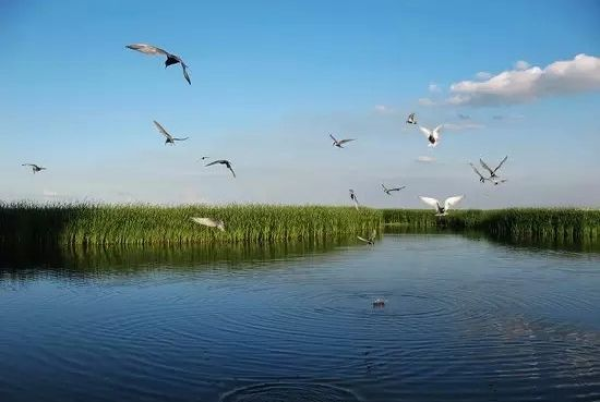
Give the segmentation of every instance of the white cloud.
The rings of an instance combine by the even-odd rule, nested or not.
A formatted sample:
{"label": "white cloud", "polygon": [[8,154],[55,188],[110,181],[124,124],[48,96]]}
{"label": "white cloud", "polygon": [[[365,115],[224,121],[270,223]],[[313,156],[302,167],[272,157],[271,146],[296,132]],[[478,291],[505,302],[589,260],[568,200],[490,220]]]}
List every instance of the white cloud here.
{"label": "white cloud", "polygon": [[436,84],[434,83],[430,83],[428,87],[429,92],[433,93],[437,93],[441,92],[441,88]]}
{"label": "white cloud", "polygon": [[435,103],[432,99],[428,98],[420,98],[418,101],[419,105],[424,106],[431,106],[435,105]]}
{"label": "white cloud", "polygon": [[492,77],[492,74],[488,72],[479,72],[474,76],[479,80],[486,80]]}
{"label": "white cloud", "polygon": [[481,82],[467,80],[453,84],[450,89],[452,96],[445,101],[446,104],[455,105],[470,105],[477,106],[522,103],[549,96],[557,96],[589,91],[600,90],[600,58],[583,54],[579,54],[572,60],[554,62],[543,68],[535,66],[524,70],[515,70],[505,71]]}
{"label": "white cloud", "polygon": [[528,62],[521,60],[519,61],[518,61],[514,64],[514,68],[517,70],[521,70],[520,71],[528,69],[530,66],[530,64]]}
{"label": "white cloud", "polygon": [[485,128],[485,124],[478,123],[471,121],[460,121],[462,122],[454,123],[445,123],[443,126],[444,131],[445,130],[457,132],[455,131],[463,131],[468,130],[481,129]]}
{"label": "white cloud", "polygon": [[419,156],[416,160],[417,162],[424,163],[431,163],[435,162],[435,158],[427,156]]}
{"label": "white cloud", "polygon": [[376,105],[374,109],[376,113],[384,115],[387,115],[396,113],[396,112],[395,108],[389,106],[383,105]]}

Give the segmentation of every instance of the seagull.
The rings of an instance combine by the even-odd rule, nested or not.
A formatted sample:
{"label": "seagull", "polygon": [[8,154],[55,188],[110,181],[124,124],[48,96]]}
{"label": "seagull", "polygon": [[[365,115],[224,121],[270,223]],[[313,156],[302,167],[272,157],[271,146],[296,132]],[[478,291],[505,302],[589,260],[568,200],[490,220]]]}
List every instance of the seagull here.
{"label": "seagull", "polygon": [[26,164],[22,164],[22,166],[27,166],[31,167],[34,174],[43,170],[47,170],[47,168],[39,166],[39,165],[31,163],[24,163]]}
{"label": "seagull", "polygon": [[224,221],[211,218],[204,218],[192,217],[191,220],[201,225],[208,226],[206,227],[216,228],[224,232],[225,230],[225,226]]}
{"label": "seagull", "polygon": [[170,144],[174,145],[176,140],[177,141],[184,141],[188,139],[189,137],[182,138],[178,138],[174,137],[168,133],[164,127],[156,121],[153,121],[156,126],[161,134],[162,134],[166,137],[165,144]]}
{"label": "seagull", "polygon": [[434,147],[437,145],[443,124],[442,125],[438,125],[433,131],[425,127],[419,126],[420,131],[426,136],[429,142],[429,147]]}
{"label": "seagull", "polygon": [[417,124],[417,121],[415,113],[410,113],[406,121],[407,124]]}
{"label": "seagull", "polygon": [[340,148],[344,148],[343,145],[354,140],[355,139],[343,139],[338,141],[334,136],[330,134],[331,139],[333,140],[333,144],[332,145],[337,147]]}
{"label": "seagull", "polygon": [[450,208],[455,205],[463,199],[465,195],[455,196],[447,198],[444,202],[443,207],[438,200],[434,198],[428,197],[419,196],[420,199],[425,203],[435,208],[437,212],[436,216],[445,216]]}
{"label": "seagull", "polygon": [[356,209],[358,210],[360,206],[357,198],[355,194],[353,189],[350,189],[349,191],[351,200],[353,201]]}
{"label": "seagull", "polygon": [[151,45],[139,43],[137,44],[127,45],[126,47],[130,49],[138,51],[147,55],[157,56],[158,55],[166,56],[165,67],[166,69],[169,65],[180,63],[182,68],[184,78],[191,86],[191,80],[188,71],[188,67],[180,57],[176,55],[170,53],[160,48]]}
{"label": "seagull", "polygon": [[400,191],[406,187],[406,186],[399,187],[395,188],[388,188],[382,183],[383,190],[387,195],[391,195],[391,192]]}
{"label": "seagull", "polygon": [[357,236],[357,238],[361,241],[366,243],[370,245],[374,245],[374,242],[377,234],[376,230],[373,230],[370,238],[368,239],[366,239],[360,236]]}
{"label": "seagull", "polygon": [[490,171],[490,178],[497,178],[496,172],[500,169],[505,162],[507,160],[508,156],[505,156],[505,157],[496,168],[492,170],[480,157],[480,163],[484,169],[486,169],[489,173]]}
{"label": "seagull", "polygon": [[480,177],[479,181],[482,183],[485,183],[486,180],[492,180],[489,178],[485,178],[472,163],[469,163],[472,168],[476,174]]}
{"label": "seagull", "polygon": [[206,167],[211,166],[217,164],[222,164],[226,166],[231,172],[234,178],[237,176],[232,168],[232,165],[230,161],[226,160],[217,160],[215,161],[214,161],[204,166]]}

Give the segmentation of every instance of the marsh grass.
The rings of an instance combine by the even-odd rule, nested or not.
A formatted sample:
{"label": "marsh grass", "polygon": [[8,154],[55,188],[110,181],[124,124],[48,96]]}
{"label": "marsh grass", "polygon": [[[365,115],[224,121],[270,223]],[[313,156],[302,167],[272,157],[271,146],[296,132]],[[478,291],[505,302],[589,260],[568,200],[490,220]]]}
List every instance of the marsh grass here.
{"label": "marsh grass", "polygon": [[[383,213],[379,210],[362,208],[358,211],[345,207],[306,206],[231,205],[222,207],[198,205],[167,207],[147,205],[88,205],[82,204],[40,205],[20,204],[0,204],[0,244],[183,244],[221,242],[225,243],[250,242],[254,243],[306,241],[318,243],[353,233],[367,233],[371,230],[381,228],[383,224]],[[190,217],[209,217],[224,220],[227,230],[223,232],[201,226],[191,221]]]}
{"label": "marsh grass", "polygon": [[430,210],[395,210],[389,209],[383,210],[384,219],[387,225],[404,227],[417,230],[429,229],[458,231],[473,230],[481,231],[494,238],[509,240],[513,242],[529,242],[533,241],[561,243],[592,242],[600,242],[600,210],[585,209],[521,208],[498,210],[462,210],[452,211],[445,217],[437,217]]}

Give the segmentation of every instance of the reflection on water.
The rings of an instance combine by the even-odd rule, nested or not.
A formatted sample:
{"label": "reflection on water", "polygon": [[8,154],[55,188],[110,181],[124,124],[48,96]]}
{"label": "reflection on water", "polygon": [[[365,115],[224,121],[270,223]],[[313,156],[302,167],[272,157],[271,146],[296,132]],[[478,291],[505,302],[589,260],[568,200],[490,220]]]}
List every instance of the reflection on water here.
{"label": "reflection on water", "polygon": [[[484,238],[441,234],[389,234],[370,247],[347,238],[347,243],[308,245],[147,248],[54,249],[52,253],[28,250],[0,253],[0,401],[123,400],[168,401],[531,401],[535,400],[600,401],[600,255],[501,246]],[[371,302],[379,297],[387,300],[384,308],[374,309]]]}

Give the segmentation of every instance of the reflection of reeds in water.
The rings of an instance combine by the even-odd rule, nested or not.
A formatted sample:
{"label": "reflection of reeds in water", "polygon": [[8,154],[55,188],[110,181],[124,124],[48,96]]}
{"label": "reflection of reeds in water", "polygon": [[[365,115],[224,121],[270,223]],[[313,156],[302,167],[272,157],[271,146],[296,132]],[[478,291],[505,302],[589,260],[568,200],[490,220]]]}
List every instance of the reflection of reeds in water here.
{"label": "reflection of reeds in water", "polygon": [[169,245],[56,245],[40,247],[22,246],[0,247],[0,280],[3,274],[13,278],[24,278],[28,275],[38,275],[42,271],[49,271],[70,276],[101,276],[113,273],[120,275],[156,269],[172,269],[177,271],[194,270],[205,268],[210,269],[218,266],[242,269],[249,266],[266,265],[280,261],[309,255],[314,256],[323,255],[333,251],[338,247],[357,243],[354,235],[346,237],[341,236],[334,240],[319,243],[301,242],[280,242],[260,244],[244,243],[220,244],[220,245],[201,243],[195,244]]}
{"label": "reflection of reeds in water", "polygon": [[[383,223],[382,211],[365,208],[358,210],[344,207],[300,206],[235,205],[220,207],[200,206],[196,205],[172,207],[163,207],[146,205],[128,206],[65,205],[42,206],[23,204],[0,205],[0,243],[10,244],[173,244],[250,242],[255,243],[298,241],[317,243],[352,233],[360,233],[380,227]],[[225,221],[227,230],[223,232],[201,226],[191,221],[190,217],[210,217]]]}
{"label": "reflection of reeds in water", "polygon": [[517,243],[561,246],[578,245],[590,245],[593,249],[595,244],[600,243],[600,210],[570,209],[508,209],[504,210],[477,210],[451,211],[447,217],[437,217],[429,210],[383,210],[384,218],[388,229],[395,227],[399,229],[390,229],[398,232],[404,229],[411,232],[418,232],[443,229],[456,231],[475,230],[481,231],[494,239]]}

